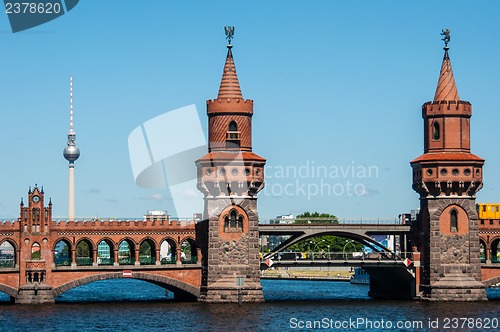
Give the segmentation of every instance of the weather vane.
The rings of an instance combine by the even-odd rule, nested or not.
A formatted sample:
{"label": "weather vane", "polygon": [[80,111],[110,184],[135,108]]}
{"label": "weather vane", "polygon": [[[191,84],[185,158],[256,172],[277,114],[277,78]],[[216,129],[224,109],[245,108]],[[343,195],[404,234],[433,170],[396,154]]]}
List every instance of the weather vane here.
{"label": "weather vane", "polygon": [[446,48],[450,40],[450,29],[442,29],[442,31],[441,35],[444,36],[442,39],[445,43],[445,46]]}
{"label": "weather vane", "polygon": [[234,32],[234,26],[225,26],[224,28],[226,36],[226,39],[228,40],[229,46],[231,43],[232,38],[233,40]]}

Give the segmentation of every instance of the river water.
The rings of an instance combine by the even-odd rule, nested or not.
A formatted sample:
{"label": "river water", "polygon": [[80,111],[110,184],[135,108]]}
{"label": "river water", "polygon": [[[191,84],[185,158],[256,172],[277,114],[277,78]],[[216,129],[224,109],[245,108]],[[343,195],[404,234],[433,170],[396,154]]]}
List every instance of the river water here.
{"label": "river water", "polygon": [[413,301],[374,301],[367,296],[368,285],[352,285],[346,282],[279,280],[262,280],[266,302],[261,304],[245,304],[240,306],[231,304],[209,304],[175,302],[162,288],[146,282],[130,279],[114,279],[90,283],[71,290],[58,297],[55,305],[27,306],[0,304],[0,331],[209,331],[260,331],[309,330],[365,330],[448,331],[474,328],[478,330],[500,330],[500,289],[488,289],[487,293],[491,301],[480,303],[433,303]]}

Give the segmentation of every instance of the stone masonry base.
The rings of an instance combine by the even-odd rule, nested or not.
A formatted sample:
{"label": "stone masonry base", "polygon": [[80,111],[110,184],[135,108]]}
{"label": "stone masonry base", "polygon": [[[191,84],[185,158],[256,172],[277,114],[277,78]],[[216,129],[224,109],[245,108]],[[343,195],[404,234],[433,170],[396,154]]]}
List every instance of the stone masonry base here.
{"label": "stone masonry base", "polygon": [[234,280],[232,280],[227,282],[219,281],[206,287],[202,287],[199,299],[200,302],[211,303],[257,303],[264,302],[263,292],[260,283],[246,283],[241,287],[234,286]]}
{"label": "stone masonry base", "polygon": [[18,294],[15,300],[15,304],[40,304],[53,303],[55,302],[54,297],[52,290],[52,287],[43,283],[38,284],[32,284],[24,285],[19,288]]}

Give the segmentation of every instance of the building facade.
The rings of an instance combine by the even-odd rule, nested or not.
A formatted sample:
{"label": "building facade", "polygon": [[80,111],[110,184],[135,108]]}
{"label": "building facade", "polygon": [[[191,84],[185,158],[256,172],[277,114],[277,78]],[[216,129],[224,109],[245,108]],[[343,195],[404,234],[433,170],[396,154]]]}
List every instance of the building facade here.
{"label": "building facade", "polygon": [[422,116],[424,120],[424,154],[412,161],[413,177],[413,189],[420,194],[420,212],[415,227],[414,250],[420,252],[422,264],[416,277],[421,297],[433,300],[486,300],[485,288],[481,281],[481,271],[478,226],[478,218],[475,205],[476,192],[482,188],[482,167],[485,161],[470,152],[470,122],[472,107],[470,103],[459,98],[451,65],[448,45],[449,35],[445,35],[445,50],[438,83],[433,101],[425,103],[422,107]]}

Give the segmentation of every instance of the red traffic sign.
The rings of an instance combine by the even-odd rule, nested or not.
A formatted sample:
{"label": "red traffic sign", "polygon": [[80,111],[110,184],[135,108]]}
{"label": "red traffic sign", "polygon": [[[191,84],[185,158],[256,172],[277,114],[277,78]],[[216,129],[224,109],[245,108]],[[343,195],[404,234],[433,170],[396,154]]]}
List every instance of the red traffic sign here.
{"label": "red traffic sign", "polygon": [[403,262],[405,265],[406,266],[408,267],[411,263],[412,265],[412,261],[408,258],[406,258]]}
{"label": "red traffic sign", "polygon": [[266,265],[269,267],[271,267],[273,263],[272,259],[270,258],[269,257],[266,261]]}
{"label": "red traffic sign", "polygon": [[123,278],[132,278],[132,271],[130,270],[123,270]]}

